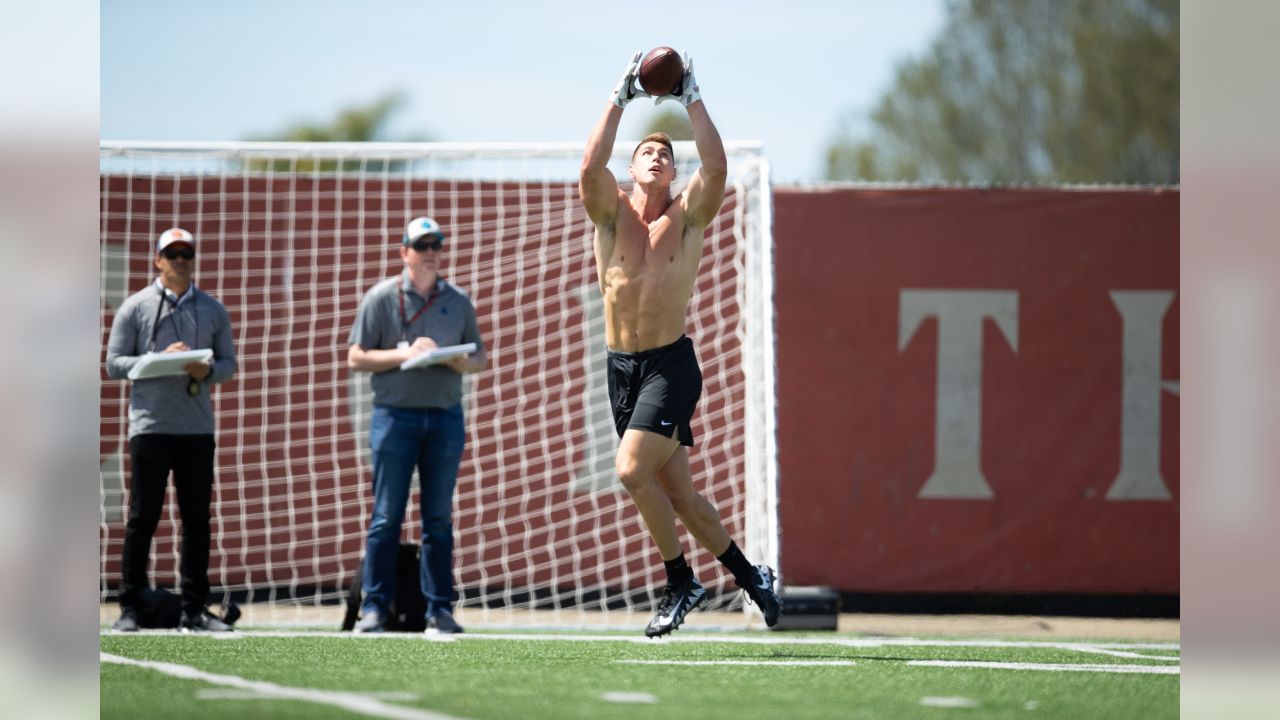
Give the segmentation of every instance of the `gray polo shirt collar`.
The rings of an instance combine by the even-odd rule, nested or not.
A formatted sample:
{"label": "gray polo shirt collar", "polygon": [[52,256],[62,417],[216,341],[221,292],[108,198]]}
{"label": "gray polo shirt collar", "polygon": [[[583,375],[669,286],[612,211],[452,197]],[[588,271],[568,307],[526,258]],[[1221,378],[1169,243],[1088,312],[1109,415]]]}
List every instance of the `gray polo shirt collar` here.
{"label": "gray polo shirt collar", "polygon": [[164,296],[172,302],[175,307],[182,304],[185,301],[194,296],[196,284],[191,282],[186,292],[180,297],[164,286],[161,278],[157,277],[154,284],[163,294]]}
{"label": "gray polo shirt collar", "polygon": [[[401,290],[405,292],[411,292],[420,297],[416,288],[411,281],[408,270],[406,269],[401,272]],[[438,295],[445,290],[446,282],[443,276],[437,273],[437,279],[433,285],[432,295]]]}

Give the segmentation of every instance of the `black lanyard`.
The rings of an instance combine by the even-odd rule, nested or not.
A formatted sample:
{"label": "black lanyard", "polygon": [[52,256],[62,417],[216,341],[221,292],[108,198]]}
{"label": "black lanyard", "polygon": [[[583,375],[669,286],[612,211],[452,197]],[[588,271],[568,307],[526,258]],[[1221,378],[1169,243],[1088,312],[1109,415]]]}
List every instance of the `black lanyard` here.
{"label": "black lanyard", "polygon": [[[173,307],[169,315],[174,324],[177,337],[181,341],[181,329],[178,316],[178,305],[181,299],[170,300],[164,289],[157,287],[157,291],[160,297],[156,315],[150,337],[150,351],[155,352],[159,326],[164,308],[168,304]],[[196,335],[193,339],[193,348],[198,339],[198,306],[194,292],[194,285],[189,290],[192,294],[191,300],[194,320],[196,328]]]}
{"label": "black lanyard", "polygon": [[401,341],[407,341],[407,334],[410,326],[422,315],[427,311],[434,302],[441,294],[439,290],[439,282],[438,280],[430,296],[411,318],[406,319],[405,302],[405,292],[402,285],[398,287],[399,307],[400,315],[402,322],[402,332],[400,338]]}
{"label": "black lanyard", "polygon": [[[172,307],[169,317],[174,321],[175,333],[181,342],[181,329],[178,318],[178,305],[181,299],[170,300],[163,288],[157,288],[160,299],[150,338],[150,344],[151,352],[155,352],[156,343],[159,325],[165,305],[169,303]],[[198,341],[198,306],[193,286],[188,290],[192,295],[191,299],[194,325],[196,329],[193,343]],[[189,375],[186,389],[189,396],[194,397],[200,394],[200,381]]]}

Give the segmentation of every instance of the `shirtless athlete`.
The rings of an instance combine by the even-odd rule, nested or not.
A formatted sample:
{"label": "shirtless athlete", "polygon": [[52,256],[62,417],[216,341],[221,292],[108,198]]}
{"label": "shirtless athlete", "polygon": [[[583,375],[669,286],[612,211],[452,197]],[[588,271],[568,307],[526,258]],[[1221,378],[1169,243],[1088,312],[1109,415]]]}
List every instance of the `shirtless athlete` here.
{"label": "shirtless athlete", "polygon": [[733,574],[737,583],[759,607],[768,626],[776,625],[782,604],[774,590],[775,572],[765,565],[751,565],[726,530],[715,507],[693,488],[687,448],[694,446],[691,422],[703,381],[691,339],[684,335],[685,317],[700,262],[704,231],[722,205],[728,165],[722,142],[701,98],[688,57],[684,79],[669,98],[686,107],[701,163],[683,192],[673,198],[670,191],[676,175],[671,139],[661,132],[648,136],[635,148],[628,171],[633,183],[630,193],[623,191],[607,167],[624,107],[635,98],[650,97],[634,82],[642,53],[635,52],[589,139],[580,173],[580,196],[595,227],[593,246],[605,311],[609,393],[620,443],[616,461],[617,475],[639,511],[665,565],[668,581],[656,613],[644,632],[652,638],[673,631],[706,595],[686,560],[675,523],[677,516],[701,546],[713,553]]}

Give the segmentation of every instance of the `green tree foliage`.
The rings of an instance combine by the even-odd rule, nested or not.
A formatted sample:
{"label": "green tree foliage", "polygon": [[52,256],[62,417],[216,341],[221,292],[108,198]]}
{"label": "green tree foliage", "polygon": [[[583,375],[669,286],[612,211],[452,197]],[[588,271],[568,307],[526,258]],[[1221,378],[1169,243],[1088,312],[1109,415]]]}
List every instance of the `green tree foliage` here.
{"label": "green tree foliage", "polygon": [[[254,139],[295,142],[365,142],[382,140],[387,121],[405,102],[404,95],[393,91],[365,106],[351,106],[341,109],[336,118],[327,123],[303,123],[292,125],[279,132]],[[404,164],[398,161],[346,161],[279,158],[249,160],[249,169],[259,171],[296,172],[371,171],[393,170]]]}
{"label": "green tree foliage", "polygon": [[1179,177],[1179,15],[1177,0],[951,0],[946,25],[925,56],[899,66],[893,87],[871,111],[866,133],[854,134],[859,118],[846,113],[825,158],[827,179],[998,183],[1178,183]]}
{"label": "green tree foliage", "polygon": [[265,139],[305,142],[362,142],[378,140],[385,124],[392,114],[404,104],[404,98],[400,93],[394,92],[383,96],[366,106],[351,106],[341,109],[335,119],[328,124],[305,123],[297,124],[285,129],[278,136]]}
{"label": "green tree foliage", "polygon": [[[660,109],[658,113],[651,117],[642,136],[657,132],[666,132],[674,141],[693,140],[693,132],[691,124],[684,110]],[[666,103],[661,107],[667,107]]]}

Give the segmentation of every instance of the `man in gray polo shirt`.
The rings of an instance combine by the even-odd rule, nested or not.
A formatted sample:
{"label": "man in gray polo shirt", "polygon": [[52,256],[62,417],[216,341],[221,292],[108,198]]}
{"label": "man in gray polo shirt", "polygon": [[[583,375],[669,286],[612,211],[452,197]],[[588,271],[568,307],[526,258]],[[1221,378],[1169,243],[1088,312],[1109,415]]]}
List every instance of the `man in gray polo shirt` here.
{"label": "man in gray polo shirt", "polygon": [[[454,598],[452,504],[458,469],[465,441],[461,375],[483,371],[488,363],[472,303],[465,292],[441,278],[439,264],[446,236],[436,221],[421,216],[409,222],[399,247],[405,269],[398,275],[375,284],[363,298],[349,340],[348,366],[356,371],[371,372],[374,403],[370,429],[375,507],[367,536],[363,581],[364,599],[356,632],[382,632],[394,594],[395,568],[403,517],[415,466],[419,471],[422,529],[420,569],[421,588],[427,603],[427,633],[462,633],[451,612]],[[417,369],[400,370],[402,362],[431,349],[475,342],[476,351]]]}
{"label": "man in gray polo shirt", "polygon": [[147,568],[152,539],[162,512],[168,476],[172,473],[182,525],[182,553],[180,567],[184,630],[227,631],[231,628],[206,611],[209,589],[210,504],[214,474],[215,438],[210,386],[230,380],[238,368],[228,312],[219,301],[196,287],[192,279],[195,263],[196,239],[186,230],[173,227],[159,236],[154,264],[161,274],[154,283],[128,298],[116,312],[108,341],[106,361],[108,377],[123,380],[148,352],[168,353],[212,348],[212,361],[187,363],[182,369],[186,374],[136,380],[131,387],[129,415],[131,470],[129,513],[124,537],[119,598],[123,614],[113,627],[119,631],[137,631],[142,591],[148,587]]}

